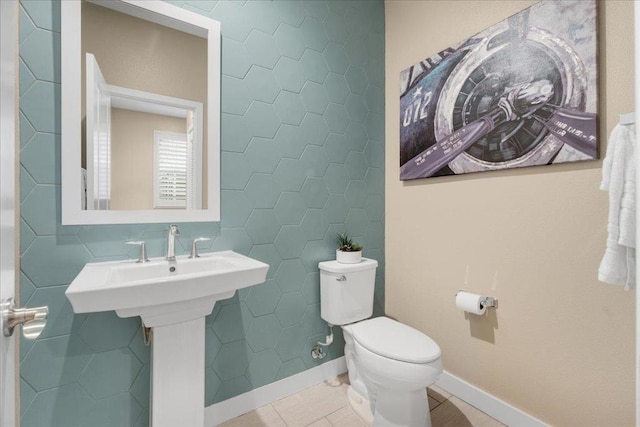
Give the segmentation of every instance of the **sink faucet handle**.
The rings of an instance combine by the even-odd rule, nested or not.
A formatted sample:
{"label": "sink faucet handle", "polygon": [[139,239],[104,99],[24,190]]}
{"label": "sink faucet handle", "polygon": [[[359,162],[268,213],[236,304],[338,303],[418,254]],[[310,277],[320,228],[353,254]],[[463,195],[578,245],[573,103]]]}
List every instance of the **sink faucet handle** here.
{"label": "sink faucet handle", "polygon": [[206,241],[210,241],[212,239],[205,237],[201,237],[193,240],[191,249],[191,253],[189,257],[190,258],[195,258],[200,257],[197,250],[197,243],[200,242]]}
{"label": "sink faucet handle", "polygon": [[150,261],[147,257],[146,250],[146,246],[144,241],[126,241],[125,244],[130,245],[135,245],[140,247],[139,257],[137,261],[135,262],[140,263],[145,263]]}

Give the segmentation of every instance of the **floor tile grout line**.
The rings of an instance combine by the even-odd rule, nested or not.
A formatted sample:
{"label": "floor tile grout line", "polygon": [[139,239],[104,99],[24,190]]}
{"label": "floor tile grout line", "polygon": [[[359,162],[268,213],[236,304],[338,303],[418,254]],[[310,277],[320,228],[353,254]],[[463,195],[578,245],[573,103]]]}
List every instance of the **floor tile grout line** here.
{"label": "floor tile grout line", "polygon": [[277,410],[273,404],[274,403],[270,403],[268,404],[263,406],[263,408],[268,406],[271,407],[271,408],[277,416],[278,418],[282,423],[283,424],[288,427],[288,425],[284,419],[281,415]]}
{"label": "floor tile grout line", "polygon": [[347,404],[344,406],[324,416],[324,418],[327,418],[327,420],[332,426],[333,424],[328,418],[329,416],[334,414],[342,410],[346,407],[350,407],[347,401]]}
{"label": "floor tile grout line", "polygon": [[[265,405],[260,408],[265,408],[269,405],[275,413],[282,424],[288,427],[293,427],[301,425],[296,422],[300,420],[289,420],[289,423],[278,410],[275,404],[280,401],[297,395],[303,402],[308,402],[308,399],[303,398],[300,392],[298,392],[274,402]],[[306,427],[310,426],[323,420],[329,425],[333,427],[338,427],[328,418],[332,415],[347,408],[349,408],[360,421],[360,419],[351,408],[345,395],[344,404],[339,408],[328,413],[322,414],[319,418],[311,420],[303,425]],[[451,399],[455,397],[453,394],[446,398],[441,393],[437,395],[444,400],[440,401],[432,396],[427,395],[427,402],[430,398],[436,402],[436,404],[433,408],[429,408],[430,417],[436,414],[438,414],[444,410],[446,413],[446,405],[442,405],[447,402],[448,402],[455,407],[459,407]],[[462,403],[466,404],[473,410],[493,420],[497,421],[497,420],[474,406],[467,403],[460,399]]]}
{"label": "floor tile grout line", "polygon": [[294,394],[282,398],[277,401],[270,404],[273,408],[276,413],[287,427],[291,427],[286,421],[281,413],[280,413],[275,405],[275,403],[279,402],[292,396],[299,394],[300,393],[294,393]]}
{"label": "floor tile grout line", "polygon": [[429,396],[440,403],[442,403],[447,400],[449,399],[443,396],[443,395],[432,389],[431,391],[435,394],[442,398],[442,400],[441,400],[433,395],[429,395],[429,389],[427,386],[427,396]]}
{"label": "floor tile grout line", "polygon": [[429,411],[430,413],[434,411],[437,408],[445,402],[441,402],[435,399],[432,400],[434,400],[438,403],[432,408],[430,406]]}
{"label": "floor tile grout line", "polygon": [[431,410],[430,411],[430,415],[433,419],[433,415],[438,409],[438,408],[446,406],[443,404],[447,401],[443,402],[442,402],[435,407]]}

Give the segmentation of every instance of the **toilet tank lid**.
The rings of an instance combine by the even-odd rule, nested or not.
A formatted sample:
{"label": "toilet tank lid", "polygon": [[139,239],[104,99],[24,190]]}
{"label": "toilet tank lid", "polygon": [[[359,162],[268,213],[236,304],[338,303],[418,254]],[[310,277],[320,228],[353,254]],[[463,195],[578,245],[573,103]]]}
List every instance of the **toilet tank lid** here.
{"label": "toilet tank lid", "polygon": [[441,357],[441,349],[431,338],[416,329],[386,317],[378,317],[350,325],[350,328],[354,338],[361,346],[374,353],[392,359],[412,363],[429,363]]}
{"label": "toilet tank lid", "polygon": [[375,260],[366,258],[362,258],[360,262],[351,264],[345,263],[340,263],[334,260],[332,261],[325,261],[318,264],[319,270],[334,273],[346,273],[360,271],[378,267],[378,262]]}

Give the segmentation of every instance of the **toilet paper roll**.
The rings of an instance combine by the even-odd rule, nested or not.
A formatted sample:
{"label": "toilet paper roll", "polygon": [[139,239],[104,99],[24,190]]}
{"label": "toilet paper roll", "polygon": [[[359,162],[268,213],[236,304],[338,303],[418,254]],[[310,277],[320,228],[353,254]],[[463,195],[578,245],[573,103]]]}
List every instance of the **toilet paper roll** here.
{"label": "toilet paper roll", "polygon": [[484,296],[471,293],[463,291],[459,291],[456,296],[456,305],[457,309],[478,315],[485,314],[486,308],[481,304],[485,297]]}

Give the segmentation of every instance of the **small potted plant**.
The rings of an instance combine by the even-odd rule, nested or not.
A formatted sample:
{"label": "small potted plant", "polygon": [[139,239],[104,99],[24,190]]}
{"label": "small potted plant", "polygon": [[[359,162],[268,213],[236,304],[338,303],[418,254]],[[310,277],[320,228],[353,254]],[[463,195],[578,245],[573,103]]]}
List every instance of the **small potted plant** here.
{"label": "small potted plant", "polygon": [[346,232],[341,234],[337,234],[337,238],[338,248],[336,251],[336,260],[340,263],[355,264],[360,262],[362,257],[362,246],[353,242]]}

